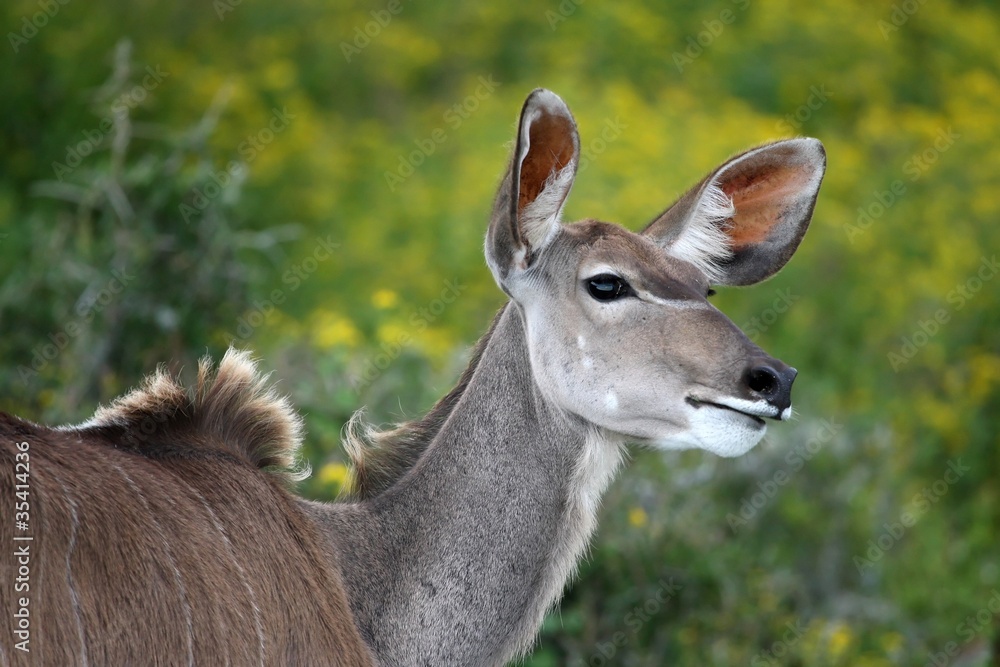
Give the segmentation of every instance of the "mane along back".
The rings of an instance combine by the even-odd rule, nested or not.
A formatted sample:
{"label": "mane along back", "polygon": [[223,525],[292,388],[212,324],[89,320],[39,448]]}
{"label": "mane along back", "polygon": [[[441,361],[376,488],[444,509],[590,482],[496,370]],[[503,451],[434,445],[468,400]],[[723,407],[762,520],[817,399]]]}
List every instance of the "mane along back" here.
{"label": "mane along back", "polygon": [[300,480],[309,475],[308,466],[296,468],[303,430],[302,421],[286,397],[278,395],[269,385],[267,376],[260,374],[249,352],[229,348],[216,371],[209,357],[200,360],[196,388],[192,393],[162,367],[145,379],[140,386],[98,410],[92,419],[78,426],[65,427],[61,430],[97,433],[113,444],[152,457],[212,455],[233,457],[276,475],[288,482]]}

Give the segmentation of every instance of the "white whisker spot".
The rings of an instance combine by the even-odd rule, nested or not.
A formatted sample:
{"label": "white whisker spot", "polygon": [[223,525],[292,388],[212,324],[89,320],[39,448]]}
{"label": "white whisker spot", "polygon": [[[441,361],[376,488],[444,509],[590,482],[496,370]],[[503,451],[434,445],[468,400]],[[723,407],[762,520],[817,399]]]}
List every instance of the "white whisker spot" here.
{"label": "white whisker spot", "polygon": [[577,345],[579,349],[583,349],[586,345],[586,340],[582,335],[577,337]]}
{"label": "white whisker spot", "polygon": [[593,360],[589,357],[584,357],[582,360],[582,364],[584,368],[591,369],[593,366]]}
{"label": "white whisker spot", "polygon": [[693,399],[711,404],[717,404],[741,412],[763,418],[775,418],[779,416],[776,408],[765,400],[749,400],[726,396],[706,397],[692,394]]}
{"label": "white whisker spot", "polygon": [[619,405],[617,395],[612,391],[608,391],[605,396],[605,405],[609,410],[613,411],[617,411]]}

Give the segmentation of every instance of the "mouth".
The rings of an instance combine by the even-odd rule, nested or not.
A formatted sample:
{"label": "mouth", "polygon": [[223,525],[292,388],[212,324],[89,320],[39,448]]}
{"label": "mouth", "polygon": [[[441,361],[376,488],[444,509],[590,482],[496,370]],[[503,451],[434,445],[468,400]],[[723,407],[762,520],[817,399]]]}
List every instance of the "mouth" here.
{"label": "mouth", "polygon": [[688,396],[685,402],[697,409],[704,407],[708,407],[725,410],[737,413],[748,418],[760,427],[766,426],[765,418],[781,421],[786,420],[791,417],[791,407],[782,411],[763,401],[750,401],[734,398],[718,398],[714,400],[710,400],[693,396]]}

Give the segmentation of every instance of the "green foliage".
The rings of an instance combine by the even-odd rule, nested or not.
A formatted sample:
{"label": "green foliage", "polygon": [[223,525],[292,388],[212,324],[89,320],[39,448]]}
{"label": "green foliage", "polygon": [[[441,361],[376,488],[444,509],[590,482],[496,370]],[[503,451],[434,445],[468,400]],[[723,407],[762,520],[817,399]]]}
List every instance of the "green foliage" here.
{"label": "green foliage", "polygon": [[[997,637],[1000,614],[968,626],[1000,587],[997,430],[1000,407],[1000,315],[994,278],[1000,208],[1000,21],[994,3],[967,1],[875,3],[652,3],[402,3],[394,15],[386,3],[68,2],[49,17],[36,0],[14,0],[0,10],[9,48],[0,63],[6,105],[0,128],[0,407],[40,420],[80,420],[164,360],[189,370],[202,353],[218,356],[231,339],[258,352],[307,415],[307,452],[317,472],[302,490],[331,498],[345,479],[338,433],[353,410],[365,404],[376,423],[416,416],[451,386],[470,346],[503,301],[480,257],[485,223],[523,97],[538,84],[562,94],[578,117],[586,160],[568,205],[568,217],[598,217],[638,228],[731,152],[783,135],[817,135],[827,146],[829,166],[810,233],[788,268],[763,286],[720,292],[716,303],[765,348],[798,368],[796,427],[777,426],[765,445],[739,461],[641,452],[608,497],[593,552],[561,607],[547,621],[532,665],[672,664],[922,665],[952,642],[966,652]],[[956,460],[969,469],[936,492]],[[652,605],[665,580],[679,586],[662,604]],[[896,525],[907,510],[918,517],[896,538]],[[635,609],[658,608],[638,623]]]}

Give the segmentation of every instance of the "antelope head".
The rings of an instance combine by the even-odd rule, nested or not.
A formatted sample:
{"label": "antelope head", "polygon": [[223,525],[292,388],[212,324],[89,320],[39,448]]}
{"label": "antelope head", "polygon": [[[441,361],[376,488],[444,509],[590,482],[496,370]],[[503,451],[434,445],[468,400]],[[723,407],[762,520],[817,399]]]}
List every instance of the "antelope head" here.
{"label": "antelope head", "polygon": [[713,286],[745,286],[766,280],[786,264],[806,232],[825,168],[825,152],[818,139],[804,138],[774,142],[736,156],[715,169],[638,234],[592,218],[565,225],[560,216],[574,180],[581,150],[576,123],[564,102],[549,90],[537,89],[526,100],[520,118],[513,159],[497,198],[486,239],[486,259],[499,286],[511,297],[523,316],[533,376],[543,396],[561,409],[626,440],[666,449],[700,448],[724,456],[743,455],[763,438],[767,419],[786,420],[791,416],[791,389],[797,370],[765,353],[707,299]]}

